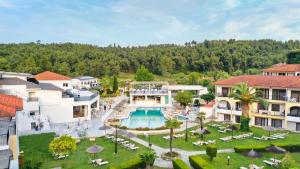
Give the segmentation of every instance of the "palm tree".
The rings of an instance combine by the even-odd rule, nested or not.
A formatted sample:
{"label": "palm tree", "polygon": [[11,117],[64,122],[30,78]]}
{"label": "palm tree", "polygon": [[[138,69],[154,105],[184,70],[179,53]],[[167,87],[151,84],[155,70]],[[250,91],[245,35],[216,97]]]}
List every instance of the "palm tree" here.
{"label": "palm tree", "polygon": [[204,127],[204,124],[203,124],[205,117],[205,112],[200,112],[198,113],[196,118],[199,120],[200,127],[201,131]]}
{"label": "palm tree", "polygon": [[155,160],[157,157],[155,152],[151,151],[150,152],[146,152],[142,154],[140,154],[140,158],[146,165],[146,169],[150,169],[152,164],[153,164]]}
{"label": "palm tree", "polygon": [[174,128],[179,128],[180,126],[180,122],[178,120],[174,119],[169,119],[171,120],[167,120],[166,123],[165,121],[166,127],[170,129],[170,140],[169,138],[170,144],[170,154],[172,157],[173,152],[172,151],[172,145],[174,130]]}
{"label": "palm tree", "polygon": [[240,130],[248,131],[249,129],[249,124],[250,120],[249,116],[250,106],[253,102],[258,102],[263,105],[266,106],[267,106],[267,102],[263,99],[261,97],[257,96],[258,91],[256,92],[255,93],[255,88],[251,88],[246,84],[248,83],[240,83],[232,88],[232,92],[228,96],[234,99],[240,101],[242,110],[242,114]]}

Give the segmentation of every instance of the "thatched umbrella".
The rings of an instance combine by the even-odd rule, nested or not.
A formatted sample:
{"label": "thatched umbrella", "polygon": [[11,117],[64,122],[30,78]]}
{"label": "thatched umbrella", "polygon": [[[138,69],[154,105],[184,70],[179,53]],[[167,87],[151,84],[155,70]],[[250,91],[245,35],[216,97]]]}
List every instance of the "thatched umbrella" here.
{"label": "thatched umbrella", "polygon": [[275,159],[275,155],[278,154],[285,154],[286,152],[286,150],[280,147],[275,146],[271,146],[271,147],[266,148],[267,151],[273,153],[274,155],[274,161]]}
{"label": "thatched umbrella", "polygon": [[210,131],[206,129],[203,129],[198,132],[203,135],[203,139],[205,142],[205,136],[206,134],[210,134],[211,132]]}
{"label": "thatched umbrella", "polygon": [[100,152],[104,149],[102,147],[95,144],[96,145],[91,146],[86,149],[86,152],[94,155],[95,157],[95,154]]}
{"label": "thatched umbrella", "polygon": [[106,134],[106,130],[110,129],[110,126],[108,126],[104,124],[104,125],[99,128],[99,130],[105,130],[105,136]]}
{"label": "thatched umbrella", "polygon": [[273,131],[277,129],[271,126],[267,126],[263,128],[269,132],[269,138],[271,134],[271,131]]}
{"label": "thatched umbrella", "polygon": [[226,128],[229,129],[232,131],[232,136],[233,138],[234,131],[240,130],[238,129],[239,128],[235,126],[235,125],[231,125]]}

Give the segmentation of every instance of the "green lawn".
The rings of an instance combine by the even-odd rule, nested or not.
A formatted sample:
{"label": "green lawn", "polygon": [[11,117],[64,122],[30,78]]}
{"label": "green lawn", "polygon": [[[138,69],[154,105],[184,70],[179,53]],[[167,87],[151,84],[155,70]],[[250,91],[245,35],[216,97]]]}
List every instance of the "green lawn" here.
{"label": "green lawn", "polygon": [[[269,153],[262,153],[263,156],[260,158],[253,158],[247,157],[243,155],[236,153],[227,153],[229,154],[224,153],[222,154],[217,154],[217,156],[213,161],[209,161],[209,159],[207,155],[202,155],[200,156],[212,165],[212,166],[216,168],[229,169],[238,169],[242,166],[247,167],[252,163],[258,166],[264,166],[264,169],[271,169],[275,167],[266,166],[263,162],[263,160],[269,160],[269,159],[274,157],[273,154]],[[293,153],[289,154],[292,156],[293,160],[295,160],[295,166],[293,167],[300,167],[300,158],[299,160],[300,153]],[[275,155],[276,159],[281,159],[285,156],[283,155]],[[230,165],[228,165],[227,156],[230,156]]]}
{"label": "green lawn", "polygon": [[60,166],[65,169],[85,169],[102,168],[106,168],[110,165],[118,165],[131,159],[138,157],[139,154],[148,150],[144,146],[138,145],[140,148],[136,151],[130,151],[121,147],[119,147],[117,156],[114,153],[114,143],[104,138],[96,138],[96,144],[101,146],[105,149],[103,151],[97,154],[95,158],[101,158],[105,160],[109,161],[110,164],[104,167],[94,167],[88,163],[89,157],[94,158],[86,152],[86,148],[94,144],[95,143],[88,140],[82,140],[78,147],[76,151],[71,154],[67,159],[63,160],[54,160],[51,155],[48,151],[48,145],[54,137],[54,133],[46,133],[48,134],[43,134],[26,136],[20,137],[20,151],[24,150],[25,158],[26,162],[31,159],[43,162],[42,163],[42,169],[46,169]]}
{"label": "green lawn", "polygon": [[[233,148],[234,146],[241,145],[269,145],[272,143],[282,142],[289,143],[294,143],[300,140],[300,134],[298,133],[292,133],[291,131],[285,139],[276,140],[260,141],[259,141],[252,138],[236,140],[234,140],[230,142],[224,142],[218,138],[226,137],[231,135],[231,132],[225,133],[219,133],[216,128],[208,127],[207,125],[207,129],[212,132],[211,133],[211,134],[205,136],[205,139],[216,140],[217,147],[220,149],[229,148]],[[175,148],[179,148],[185,150],[193,150],[195,151],[200,150],[204,150],[207,148],[204,146],[198,147],[193,145],[192,142],[194,142],[201,139],[200,138],[199,136],[191,136],[189,131],[189,136],[188,142],[185,141],[185,138],[181,138],[173,140],[173,145]],[[152,144],[166,148],[170,147],[169,146],[169,141],[164,139],[163,140],[163,136],[166,136],[167,134],[163,135],[151,135],[150,139]],[[257,136],[268,135],[268,131],[266,131],[260,128],[254,127],[250,128],[254,134],[254,136]],[[289,131],[273,131],[275,132],[271,132],[271,134],[278,133],[287,132]],[[138,137],[142,139],[147,140],[144,135],[139,135]],[[240,133],[242,132],[236,131],[235,130],[234,135],[242,134]],[[188,130],[198,129],[198,127],[193,127],[195,128],[191,128]],[[185,131],[181,132],[178,133],[185,133]]]}

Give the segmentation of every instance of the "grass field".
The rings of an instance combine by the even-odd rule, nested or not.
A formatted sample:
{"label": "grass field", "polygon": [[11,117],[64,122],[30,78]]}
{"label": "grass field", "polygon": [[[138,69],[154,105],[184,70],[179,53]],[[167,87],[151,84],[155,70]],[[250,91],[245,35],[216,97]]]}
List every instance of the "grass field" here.
{"label": "grass field", "polygon": [[[234,146],[243,145],[269,145],[272,143],[284,142],[285,143],[292,143],[299,142],[300,138],[300,134],[298,133],[294,133],[290,132],[285,139],[275,140],[262,141],[256,140],[252,138],[245,139],[235,140],[228,142],[224,142],[219,139],[220,138],[224,137],[229,136],[233,133],[229,132],[225,133],[219,133],[216,128],[214,128],[207,126],[207,129],[212,133],[205,136],[205,139],[216,140],[216,144],[219,149],[232,148],[234,148]],[[187,142],[186,143],[185,138],[174,139],[173,144],[174,148],[179,148],[185,150],[195,150],[193,151],[201,150],[205,150],[207,146],[195,146],[191,143],[200,140],[201,140],[199,136],[191,136],[190,132],[188,132],[189,134],[189,138]],[[150,139],[152,144],[162,147],[167,148],[169,147],[169,141],[162,138],[167,135],[168,134],[163,135],[151,135]],[[266,131],[260,128],[254,127],[250,128],[254,134],[254,136],[257,136],[268,135],[268,131]],[[271,132],[271,134],[277,133],[288,132],[289,131],[273,131],[275,132]],[[144,135],[139,135],[138,137],[142,139],[147,140]],[[241,133],[240,131],[235,131],[234,135],[242,134]],[[194,129],[198,129],[200,127],[194,127],[187,130],[189,131]],[[185,133],[185,131],[181,132],[179,133]]]}
{"label": "grass field", "polygon": [[[85,169],[102,168],[106,168],[111,165],[115,166],[134,158],[138,157],[138,155],[148,150],[146,148],[140,145],[137,146],[141,147],[136,151],[131,151],[123,148],[119,146],[117,154],[114,154],[114,143],[104,138],[97,138],[95,143],[87,140],[82,140],[77,148],[77,150],[71,154],[67,159],[61,160],[54,160],[51,155],[48,151],[48,146],[50,142],[54,137],[54,133],[46,133],[48,134],[43,134],[26,136],[20,137],[20,151],[24,151],[25,161],[33,160],[42,162],[42,169],[47,169],[55,167],[61,167],[65,169]],[[86,148],[93,145],[94,143],[98,145],[103,147],[105,149],[94,157],[87,153],[86,152]],[[102,167],[95,167],[90,164],[88,164],[89,158],[93,159],[94,158],[101,158],[105,160],[109,161],[109,165]]]}
{"label": "grass field", "polygon": [[[263,156],[260,158],[253,158],[247,157],[243,155],[236,153],[227,153],[229,154],[223,153],[225,154],[217,154],[217,156],[213,161],[209,161],[209,159],[207,155],[201,155],[201,157],[211,164],[214,168],[231,169],[238,169],[242,166],[250,168],[249,167],[249,165],[252,163],[258,166],[265,166],[262,168],[267,169],[274,169],[274,167],[272,167],[268,166],[263,163],[263,160],[269,160],[269,159],[274,157],[273,154],[269,153],[262,153]],[[295,162],[294,167],[300,167],[300,153],[292,153],[290,154]],[[285,156],[283,155],[275,155],[276,159],[281,159]],[[230,156],[230,165],[228,165],[227,156]]]}

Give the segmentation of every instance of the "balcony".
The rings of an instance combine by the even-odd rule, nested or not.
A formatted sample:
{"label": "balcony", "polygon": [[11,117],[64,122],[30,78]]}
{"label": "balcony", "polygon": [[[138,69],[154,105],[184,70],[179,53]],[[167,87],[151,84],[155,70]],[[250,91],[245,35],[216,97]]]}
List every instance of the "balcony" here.
{"label": "balcony", "polygon": [[74,98],[74,101],[90,101],[98,97],[100,95],[96,92],[94,92],[87,90],[68,90],[64,92],[63,91],[62,98]]}
{"label": "balcony", "polygon": [[283,117],[285,116],[285,112],[270,111],[268,110],[253,110],[252,113],[255,114],[268,116],[272,116]]}
{"label": "balcony", "polygon": [[274,96],[273,94],[272,99],[273,100],[277,100],[286,101],[288,99],[284,96]]}
{"label": "balcony", "polygon": [[130,89],[130,94],[133,95],[163,95],[168,94],[168,90],[166,89],[149,89],[151,90],[145,89],[132,89],[131,91]]}
{"label": "balcony", "polygon": [[300,124],[300,116],[292,116],[288,114],[287,119],[287,121],[299,122]]}

